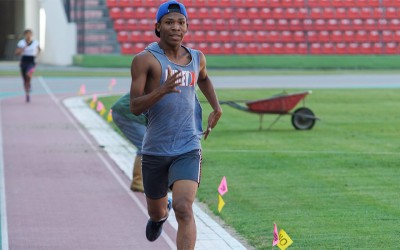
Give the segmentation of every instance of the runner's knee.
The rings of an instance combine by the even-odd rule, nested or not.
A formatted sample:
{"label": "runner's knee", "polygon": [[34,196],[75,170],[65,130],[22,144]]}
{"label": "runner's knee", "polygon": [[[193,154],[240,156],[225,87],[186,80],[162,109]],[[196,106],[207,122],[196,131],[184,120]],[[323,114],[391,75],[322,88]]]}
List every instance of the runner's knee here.
{"label": "runner's knee", "polygon": [[191,221],[193,218],[192,204],[189,200],[185,199],[178,199],[173,201],[173,207],[175,214],[176,217],[178,221]]}

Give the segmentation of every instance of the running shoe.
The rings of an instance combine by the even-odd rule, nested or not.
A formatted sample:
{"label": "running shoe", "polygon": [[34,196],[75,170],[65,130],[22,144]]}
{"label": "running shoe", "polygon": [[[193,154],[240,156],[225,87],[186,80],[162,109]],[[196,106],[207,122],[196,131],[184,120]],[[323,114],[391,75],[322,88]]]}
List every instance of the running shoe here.
{"label": "running shoe", "polygon": [[[149,219],[146,228],[146,236],[148,240],[152,242],[154,241],[161,235],[162,231],[162,227],[164,223],[168,218],[168,215],[167,217],[158,222],[155,222]],[[171,210],[172,206],[172,199],[170,198],[168,198],[168,204],[167,206],[168,212]]]}

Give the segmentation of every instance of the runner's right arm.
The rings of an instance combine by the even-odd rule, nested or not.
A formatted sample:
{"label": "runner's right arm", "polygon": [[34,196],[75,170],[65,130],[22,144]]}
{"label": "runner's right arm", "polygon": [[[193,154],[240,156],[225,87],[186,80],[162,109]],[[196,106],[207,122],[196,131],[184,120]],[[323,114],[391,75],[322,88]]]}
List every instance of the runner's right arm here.
{"label": "runner's right arm", "polygon": [[168,69],[168,75],[167,79],[164,84],[161,85],[157,84],[158,87],[153,89],[149,86],[145,85],[150,83],[148,83],[148,78],[154,68],[152,68],[150,61],[152,56],[146,53],[147,52],[143,52],[134,57],[131,66],[131,78],[132,78],[130,94],[130,109],[133,114],[139,115],[146,111],[153,105],[157,102],[165,95],[171,93],[177,93],[181,92],[175,88],[180,85],[180,80],[182,76],[179,71],[172,75],[170,66]]}

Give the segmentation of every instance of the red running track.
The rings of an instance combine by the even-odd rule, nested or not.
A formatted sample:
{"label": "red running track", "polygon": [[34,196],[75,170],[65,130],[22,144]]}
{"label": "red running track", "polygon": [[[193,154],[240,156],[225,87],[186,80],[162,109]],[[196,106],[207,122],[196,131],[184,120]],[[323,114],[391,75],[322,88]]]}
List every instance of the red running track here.
{"label": "red running track", "polygon": [[[33,96],[31,104],[25,104],[23,97],[17,97],[0,101],[3,142],[6,201],[8,225],[9,249],[97,249],[171,249],[165,238],[171,239],[175,243],[176,231],[167,223],[165,227],[166,236],[150,244],[145,237],[145,225],[148,217],[143,211],[145,200],[142,194],[131,194],[128,189],[129,181],[87,133],[81,130],[65,108],[53,100],[50,95]],[[36,83],[36,89],[44,88]]]}

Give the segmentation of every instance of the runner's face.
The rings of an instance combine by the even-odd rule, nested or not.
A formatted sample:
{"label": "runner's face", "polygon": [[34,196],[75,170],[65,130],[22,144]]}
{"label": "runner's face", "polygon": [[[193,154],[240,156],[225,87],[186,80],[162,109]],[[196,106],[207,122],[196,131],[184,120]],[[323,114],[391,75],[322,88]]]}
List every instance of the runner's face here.
{"label": "runner's face", "polygon": [[170,44],[179,44],[182,42],[183,38],[187,31],[188,27],[185,16],[179,13],[170,13],[166,15],[165,15],[157,25],[157,28],[160,33],[160,39]]}

